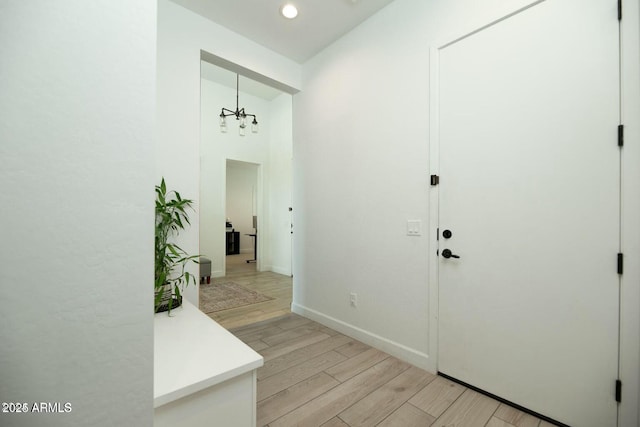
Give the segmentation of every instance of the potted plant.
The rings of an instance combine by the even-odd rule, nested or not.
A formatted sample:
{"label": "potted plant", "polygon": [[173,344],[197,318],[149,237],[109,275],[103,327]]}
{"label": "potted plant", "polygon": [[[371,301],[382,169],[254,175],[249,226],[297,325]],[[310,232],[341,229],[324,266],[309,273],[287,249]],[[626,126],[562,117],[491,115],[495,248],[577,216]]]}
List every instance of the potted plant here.
{"label": "potted plant", "polygon": [[191,261],[197,263],[198,255],[189,255],[177,245],[169,240],[174,237],[190,223],[187,210],[192,208],[193,201],[189,199],[182,199],[179,193],[175,191],[168,191],[163,177],[161,184],[155,187],[156,194],[155,211],[155,262],[154,309],[156,313],[166,311],[170,312],[172,308],[180,307],[182,300],[182,290],[191,282],[196,283],[196,278],[186,270],[187,263]]}

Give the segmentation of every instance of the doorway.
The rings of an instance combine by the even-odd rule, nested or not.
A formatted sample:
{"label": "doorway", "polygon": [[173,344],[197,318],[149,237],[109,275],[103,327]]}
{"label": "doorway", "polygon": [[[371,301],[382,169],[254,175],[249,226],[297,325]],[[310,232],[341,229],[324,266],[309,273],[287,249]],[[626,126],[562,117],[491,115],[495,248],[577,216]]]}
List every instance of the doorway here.
{"label": "doorway", "polygon": [[[291,174],[292,152],[292,95],[238,73],[252,74],[244,69],[232,70],[211,63],[212,55],[202,55],[208,59],[201,61],[201,110],[200,181],[200,253],[212,260],[212,277],[222,277],[226,276],[227,230],[227,214],[225,205],[227,201],[227,160],[236,161],[236,165],[245,164],[259,165],[257,182],[252,200],[259,233],[257,240],[257,257],[254,266],[258,271],[270,271],[290,275],[291,267],[291,234],[290,215],[292,178]],[[256,133],[249,125],[243,136],[239,129],[239,123],[233,116],[227,117],[225,131],[220,125],[221,108],[234,109],[237,104],[247,112],[255,115],[259,125]],[[236,219],[231,218],[232,227],[241,232],[238,237],[240,255],[253,250],[255,237],[246,235],[256,233],[251,214],[249,225],[240,230]],[[224,63],[229,68],[234,64]]]}
{"label": "doorway", "polygon": [[225,209],[226,215],[225,226],[225,252],[226,274],[230,273],[256,271],[260,261],[258,246],[259,235],[258,230],[258,197],[258,173],[260,165],[251,163],[227,159],[226,164],[226,200]]}
{"label": "doorway", "polygon": [[[233,328],[285,314],[290,310],[292,292],[291,267],[291,231],[290,216],[292,177],[292,95],[261,81],[250,78],[261,79],[255,73],[203,52],[201,64],[201,117],[199,229],[200,253],[212,261],[212,282],[199,287],[201,301],[226,301],[227,296],[240,305],[204,312],[224,327]],[[234,115],[226,117],[225,130],[221,125],[220,113],[223,108],[232,112],[238,106],[254,116],[259,124],[256,133],[249,124],[243,133]],[[254,293],[263,294],[267,300],[260,302],[253,299]],[[237,291],[246,296],[239,299]]]}
{"label": "doorway", "polygon": [[439,234],[439,263],[438,372],[565,424],[585,426],[616,425],[617,405],[614,392],[618,370],[619,279],[615,262],[620,245],[620,153],[614,136],[620,116],[618,21],[609,1],[542,1],[481,30],[442,46],[435,55],[438,65]]}

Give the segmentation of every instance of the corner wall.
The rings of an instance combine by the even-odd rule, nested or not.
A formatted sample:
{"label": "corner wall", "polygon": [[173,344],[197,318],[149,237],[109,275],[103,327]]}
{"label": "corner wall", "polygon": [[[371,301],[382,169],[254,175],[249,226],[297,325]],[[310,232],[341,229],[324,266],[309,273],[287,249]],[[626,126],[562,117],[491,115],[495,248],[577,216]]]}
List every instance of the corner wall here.
{"label": "corner wall", "polygon": [[153,388],[153,146],[155,119],[155,92],[156,0],[99,1],[67,0],[62,2],[7,0],[0,5],[0,163],[2,239],[0,246],[0,292],[2,296],[0,339],[0,401],[29,403],[43,402],[58,406],[61,413],[0,414],[0,426],[152,426]]}

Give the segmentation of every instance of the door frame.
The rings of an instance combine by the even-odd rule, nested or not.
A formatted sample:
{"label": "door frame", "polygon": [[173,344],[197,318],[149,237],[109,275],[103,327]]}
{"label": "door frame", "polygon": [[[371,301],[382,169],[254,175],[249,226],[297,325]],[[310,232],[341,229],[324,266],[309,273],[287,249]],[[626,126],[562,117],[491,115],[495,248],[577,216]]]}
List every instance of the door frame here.
{"label": "door frame", "polygon": [[621,80],[622,88],[621,99],[622,121],[625,127],[625,138],[627,142],[623,148],[622,165],[622,224],[621,249],[626,259],[624,273],[621,278],[620,331],[620,376],[623,386],[623,395],[619,410],[619,426],[636,426],[640,424],[640,367],[640,343],[638,339],[640,332],[640,264],[632,261],[640,259],[640,197],[636,196],[640,193],[640,8],[640,2],[623,0],[623,8],[620,32],[621,56]]}
{"label": "door frame", "polygon": [[[627,196],[640,194],[640,143],[640,48],[640,6],[637,2],[623,1],[624,10],[620,30],[621,65],[620,69],[622,90],[620,97],[622,122],[625,126],[625,138],[628,142],[623,149],[621,177],[622,181],[621,238],[621,250],[626,261],[624,273],[620,279],[620,346],[619,351],[620,379],[623,385],[623,398],[618,407],[618,426],[638,425],[640,418],[640,369],[637,362],[640,358],[640,344],[637,338],[640,331],[640,285],[640,264],[632,263],[632,259],[640,259],[640,212],[640,201]],[[535,0],[484,25],[475,27],[437,42],[429,50],[429,175],[439,175],[439,58],[440,50],[448,46],[539,4],[548,0]],[[429,349],[428,370],[438,372],[439,302],[439,256],[436,255],[439,247],[437,238],[439,223],[439,185],[429,187],[428,197],[429,207],[428,284],[429,310],[428,343]]]}
{"label": "door frame", "polygon": [[[263,189],[263,172],[264,168],[262,163],[258,163],[251,161],[235,159],[237,158],[225,157],[224,173],[225,177],[224,186],[224,196],[222,209],[226,218],[227,207],[228,187],[229,184],[227,178],[229,162],[242,163],[249,165],[255,166],[256,179],[255,182],[255,192],[253,195],[255,206],[252,208],[256,210],[257,224],[263,226],[265,223],[265,219],[262,212],[264,210]],[[262,259],[263,239],[258,239],[257,244],[256,262],[255,263],[257,272],[260,272],[263,264]],[[226,255],[224,264],[222,270],[226,277]],[[221,239],[224,243],[227,239]]]}

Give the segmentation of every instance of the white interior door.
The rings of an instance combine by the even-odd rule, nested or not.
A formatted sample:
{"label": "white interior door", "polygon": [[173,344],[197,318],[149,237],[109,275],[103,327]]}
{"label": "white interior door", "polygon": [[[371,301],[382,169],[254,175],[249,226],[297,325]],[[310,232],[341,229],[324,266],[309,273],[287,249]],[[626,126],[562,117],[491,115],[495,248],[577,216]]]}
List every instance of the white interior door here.
{"label": "white interior door", "polygon": [[[615,1],[606,0],[546,0],[439,50],[439,141],[440,161],[439,212],[439,371],[536,412],[571,426],[615,426],[617,406],[614,395],[618,358],[619,279],[618,275],[620,166],[616,135],[619,120],[618,25]],[[444,248],[461,258],[442,258]],[[443,237],[443,230],[451,231],[451,238]]]}

